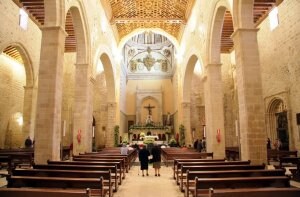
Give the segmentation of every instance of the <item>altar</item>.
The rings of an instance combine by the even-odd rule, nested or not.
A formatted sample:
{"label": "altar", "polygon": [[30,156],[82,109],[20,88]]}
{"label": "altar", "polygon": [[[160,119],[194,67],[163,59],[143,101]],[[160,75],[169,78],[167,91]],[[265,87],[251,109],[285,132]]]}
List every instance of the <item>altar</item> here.
{"label": "altar", "polygon": [[143,142],[145,137],[151,136],[155,138],[154,141],[160,144],[165,143],[167,143],[169,139],[169,135],[171,130],[171,128],[163,126],[151,127],[145,127],[139,126],[141,127],[135,126],[137,127],[132,127],[129,132],[129,140],[130,142],[140,144],[137,142]]}
{"label": "altar", "polygon": [[135,124],[130,126],[128,129],[128,141],[135,144],[148,143],[143,139],[147,136],[155,136],[153,141],[159,144],[168,143],[170,136],[172,132],[173,128],[171,120],[171,116],[169,112],[167,114],[163,114],[163,106],[162,97],[163,93],[162,89],[138,89],[137,87],[136,94],[136,105]]}

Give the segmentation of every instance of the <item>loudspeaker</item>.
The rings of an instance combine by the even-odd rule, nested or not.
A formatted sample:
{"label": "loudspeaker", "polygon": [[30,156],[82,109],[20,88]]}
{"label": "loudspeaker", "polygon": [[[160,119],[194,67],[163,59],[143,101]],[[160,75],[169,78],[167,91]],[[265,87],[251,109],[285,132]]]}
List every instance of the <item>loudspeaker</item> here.
{"label": "loudspeaker", "polygon": [[297,125],[300,125],[300,113],[297,113],[296,115]]}

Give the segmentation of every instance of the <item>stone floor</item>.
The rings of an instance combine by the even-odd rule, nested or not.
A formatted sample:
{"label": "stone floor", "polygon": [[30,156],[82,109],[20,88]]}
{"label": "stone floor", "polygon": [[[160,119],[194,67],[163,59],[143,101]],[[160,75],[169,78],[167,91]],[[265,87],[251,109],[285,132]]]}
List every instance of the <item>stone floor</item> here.
{"label": "stone floor", "polygon": [[129,197],[127,196],[134,197],[164,197],[168,196],[177,197],[183,197],[183,193],[181,193],[172,176],[173,171],[171,166],[167,167],[163,165],[160,172],[160,177],[155,176],[154,169],[149,165],[149,176],[144,176],[143,178],[141,171],[139,170],[139,166],[133,166],[129,172],[125,180],[119,188],[118,192],[114,194],[114,197]]}

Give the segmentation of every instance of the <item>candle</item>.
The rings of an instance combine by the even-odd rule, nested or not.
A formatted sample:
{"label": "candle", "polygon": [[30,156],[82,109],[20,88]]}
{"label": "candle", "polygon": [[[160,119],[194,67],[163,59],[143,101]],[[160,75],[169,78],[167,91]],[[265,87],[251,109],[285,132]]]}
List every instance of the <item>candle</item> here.
{"label": "candle", "polygon": [[92,130],[92,137],[94,138],[95,135],[94,130],[95,127],[93,125]]}
{"label": "candle", "polygon": [[203,129],[203,137],[206,138],[206,126],[204,124]]}

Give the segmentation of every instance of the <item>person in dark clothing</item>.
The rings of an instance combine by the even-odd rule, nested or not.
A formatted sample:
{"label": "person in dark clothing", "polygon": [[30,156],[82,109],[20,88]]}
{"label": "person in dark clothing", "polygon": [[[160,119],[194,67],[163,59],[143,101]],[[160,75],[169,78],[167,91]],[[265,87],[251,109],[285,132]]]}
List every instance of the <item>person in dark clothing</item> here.
{"label": "person in dark clothing", "polygon": [[194,149],[197,149],[198,143],[198,139],[196,139],[193,145]]}
{"label": "person in dark clothing", "polygon": [[158,145],[154,145],[154,147],[153,147],[151,152],[152,156],[153,163],[153,167],[155,170],[155,176],[160,176],[161,160],[161,150],[159,146]]}
{"label": "person in dark clothing", "polygon": [[269,137],[267,140],[267,149],[271,149],[271,141]]}
{"label": "person in dark clothing", "polygon": [[32,144],[32,139],[31,141],[30,136],[28,136],[28,137],[25,141],[25,147],[27,148],[31,148]]}
{"label": "person in dark clothing", "polygon": [[146,149],[146,146],[143,146],[141,150],[139,152],[139,159],[141,168],[140,168],[142,171],[142,176],[144,176],[144,170],[146,170],[146,175],[149,176],[148,171],[148,164],[149,160],[148,157],[150,156],[150,152]]}

